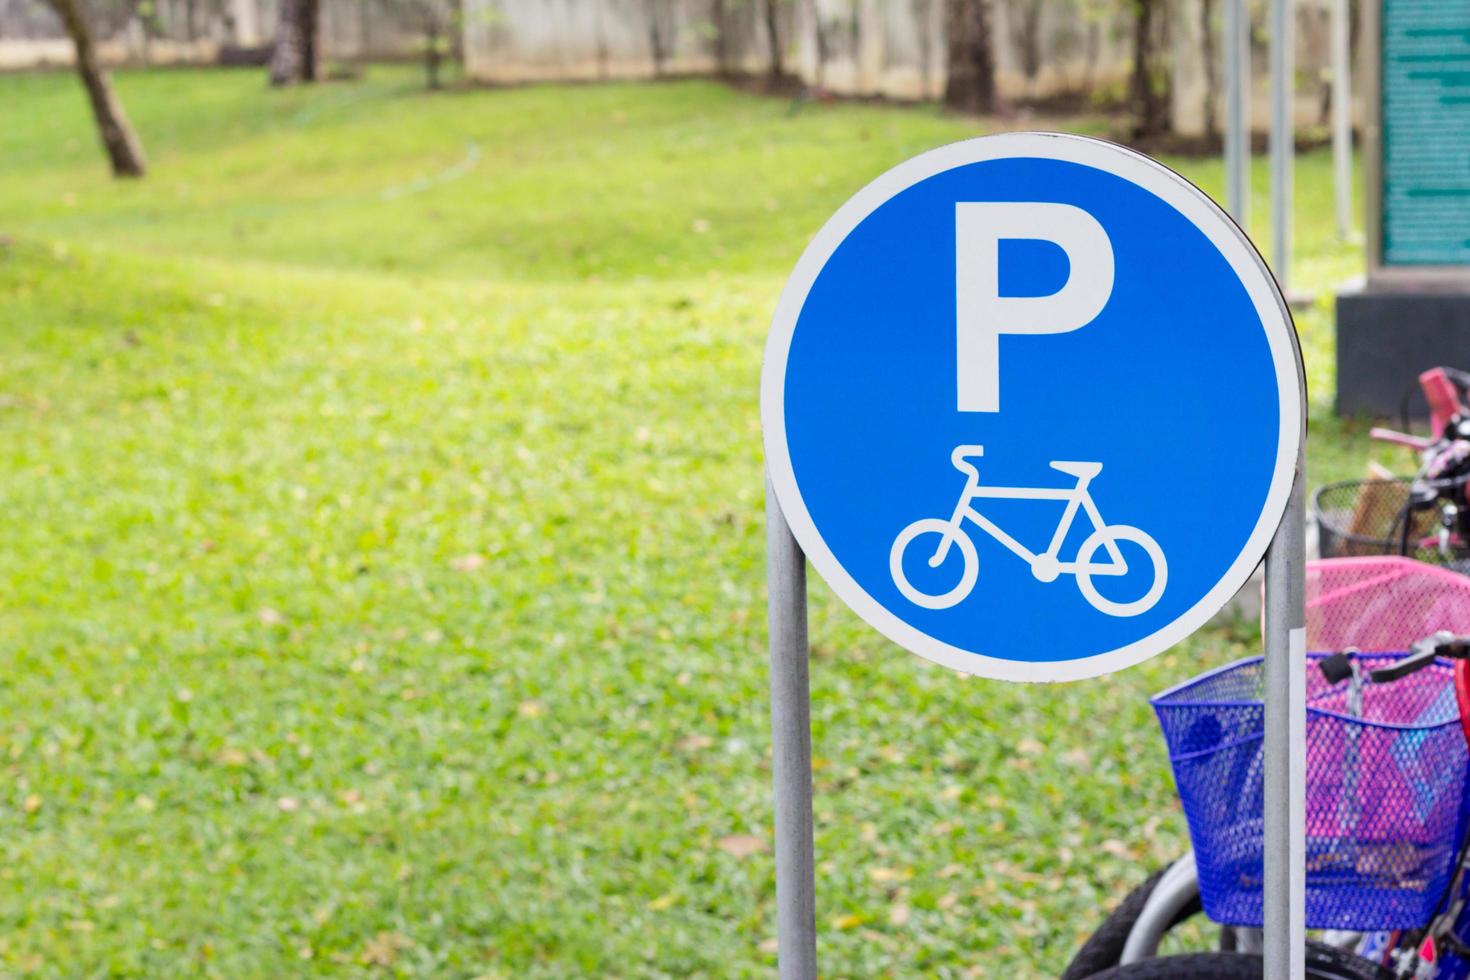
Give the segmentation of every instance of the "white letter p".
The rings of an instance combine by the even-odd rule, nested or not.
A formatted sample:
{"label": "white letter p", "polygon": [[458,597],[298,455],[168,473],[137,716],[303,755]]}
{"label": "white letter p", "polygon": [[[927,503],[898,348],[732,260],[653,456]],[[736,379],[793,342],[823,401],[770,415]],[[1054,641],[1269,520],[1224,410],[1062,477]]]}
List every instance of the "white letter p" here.
{"label": "white letter p", "polygon": [[[956,204],[957,374],[958,411],[999,412],[999,337],[1003,334],[1043,334],[1071,332],[1089,324],[1105,307],[1114,285],[1114,254],[1106,231],[1092,215],[1073,205],[1036,202],[961,202]],[[1001,297],[999,281],[999,242],[1003,240],[1045,240],[1062,248],[1071,266],[1067,280],[1056,293],[1038,297]]]}

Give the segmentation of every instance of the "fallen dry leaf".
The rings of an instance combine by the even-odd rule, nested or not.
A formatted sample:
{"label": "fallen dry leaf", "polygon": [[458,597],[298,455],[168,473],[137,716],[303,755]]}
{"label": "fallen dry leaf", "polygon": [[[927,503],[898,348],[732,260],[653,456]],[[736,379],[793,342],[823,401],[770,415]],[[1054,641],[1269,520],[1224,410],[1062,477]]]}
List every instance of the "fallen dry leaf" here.
{"label": "fallen dry leaf", "polygon": [[359,958],[364,964],[385,967],[392,966],[402,950],[413,947],[414,943],[409,937],[397,932],[381,932],[366,942]]}
{"label": "fallen dry leaf", "polygon": [[474,571],[484,566],[488,560],[483,556],[477,553],[470,553],[454,559],[450,564],[452,569],[459,572],[469,572]]}
{"label": "fallen dry leaf", "polygon": [[700,734],[692,734],[681,739],[675,744],[678,750],[684,752],[692,752],[708,748],[714,744],[713,739],[708,736]]}
{"label": "fallen dry leaf", "polygon": [[730,835],[716,840],[716,847],[738,858],[744,858],[767,850],[767,841],[762,837],[751,835]]}
{"label": "fallen dry leaf", "polygon": [[542,716],[545,712],[545,706],[543,702],[536,700],[529,700],[521,703],[518,707],[518,713],[521,717],[530,718],[534,718]]}

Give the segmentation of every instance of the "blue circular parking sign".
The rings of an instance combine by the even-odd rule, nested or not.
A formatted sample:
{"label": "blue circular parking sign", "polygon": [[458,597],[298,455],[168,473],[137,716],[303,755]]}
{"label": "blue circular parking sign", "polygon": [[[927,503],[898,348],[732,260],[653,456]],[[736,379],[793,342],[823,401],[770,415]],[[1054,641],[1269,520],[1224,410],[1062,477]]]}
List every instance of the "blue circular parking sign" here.
{"label": "blue circular parking sign", "polygon": [[1245,235],[1209,198],[1170,169],[1125,148],[1098,140],[1050,134],[1006,134],[975,139],[926,153],[891,170],[854,196],[820,231],[795,267],[775,314],[762,377],[762,414],[769,474],[783,513],[812,564],[842,600],[879,631],[917,654],[965,672],[1017,681],[1069,680],[1121,669],[1159,653],[1197,629],[1239,589],[1262,556],[1282,516],[1294,477],[1305,412],[1300,355],[1292,322],[1276,283]]}

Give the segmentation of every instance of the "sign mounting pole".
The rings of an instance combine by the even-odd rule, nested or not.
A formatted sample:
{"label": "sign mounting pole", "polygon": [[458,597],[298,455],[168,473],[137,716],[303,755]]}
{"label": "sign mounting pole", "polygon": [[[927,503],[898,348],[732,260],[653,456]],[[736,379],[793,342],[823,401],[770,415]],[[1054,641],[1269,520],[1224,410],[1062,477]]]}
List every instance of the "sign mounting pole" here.
{"label": "sign mounting pole", "polygon": [[1290,284],[1292,193],[1294,147],[1294,0],[1272,0],[1270,46],[1272,101],[1270,144],[1272,171],[1272,269],[1283,293],[1289,296]]}
{"label": "sign mounting pole", "polygon": [[1337,229],[1340,238],[1348,239],[1352,232],[1352,159],[1351,85],[1350,32],[1348,0],[1334,0],[1332,10],[1332,95],[1334,182]]}
{"label": "sign mounting pole", "polygon": [[779,980],[817,980],[815,939],[815,892],[806,574],[806,559],[788,525],[772,487],[766,483],[769,642],[771,667],[771,719],[772,723]]}
{"label": "sign mounting pole", "polygon": [[[1305,975],[1305,784],[1305,718],[1304,515],[1303,458],[1299,449],[1290,500],[1266,556],[1264,743],[1265,765],[1263,859],[1264,975],[1275,980],[1302,980]],[[1272,268],[1283,294],[1289,294],[1292,238],[1293,165],[1295,149],[1294,0],[1272,0],[1270,46],[1272,93],[1271,145],[1272,183]]]}
{"label": "sign mounting pole", "polygon": [[1264,975],[1275,980],[1302,980],[1305,975],[1305,617],[1304,613],[1305,509],[1303,457],[1299,454],[1296,477],[1288,505],[1266,557],[1265,573],[1264,664],[1264,880],[1263,885]]}
{"label": "sign mounting pole", "polygon": [[1242,228],[1247,227],[1250,192],[1250,170],[1252,153],[1250,111],[1251,88],[1250,15],[1245,0],[1226,0],[1224,33],[1226,108],[1225,131],[1226,198],[1227,210]]}

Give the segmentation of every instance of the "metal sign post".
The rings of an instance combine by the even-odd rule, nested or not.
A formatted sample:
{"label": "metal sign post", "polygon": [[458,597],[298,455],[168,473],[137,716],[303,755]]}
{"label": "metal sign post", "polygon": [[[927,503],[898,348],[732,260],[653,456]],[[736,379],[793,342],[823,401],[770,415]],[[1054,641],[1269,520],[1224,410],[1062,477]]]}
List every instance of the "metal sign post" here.
{"label": "metal sign post", "polygon": [[1304,465],[1300,456],[1290,501],[1266,557],[1264,639],[1265,646],[1264,755],[1264,875],[1263,880],[1264,976],[1273,980],[1305,980],[1305,688],[1306,670],[1304,594],[1305,522]]}
{"label": "metal sign post", "polygon": [[1224,37],[1225,59],[1224,83],[1226,92],[1225,125],[1226,209],[1242,228],[1247,227],[1251,187],[1250,170],[1252,156],[1250,14],[1246,0],[1226,0]]}
{"label": "metal sign post", "polygon": [[1351,77],[1349,0],[1333,0],[1332,13],[1332,96],[1334,180],[1335,205],[1338,237],[1348,239],[1352,232],[1352,162]]}
{"label": "metal sign post", "polygon": [[[796,265],[774,317],[762,374],[762,424],[766,451],[778,936],[782,980],[813,980],[817,972],[805,560],[868,623],[913,653],[960,671],[1008,681],[1074,681],[1126,668],[1177,645],[1214,616],[1267,555],[1266,834],[1266,941],[1273,980],[1297,976],[1302,963],[1301,862],[1303,499],[1300,481],[1305,404],[1301,356],[1290,314],[1275,280],[1241,229],[1198,189],[1158,163],[1112,143],[1061,134],[1008,133],[941,147],[897,166],[851,198],[819,232]],[[1181,431],[1208,444],[1209,452],[1178,453]]]}
{"label": "metal sign post", "polygon": [[[1302,980],[1305,976],[1305,764],[1304,465],[1299,456],[1290,502],[1266,558],[1264,754],[1265,758],[1263,883],[1264,975],[1272,980]],[[1290,291],[1295,135],[1295,0],[1272,0],[1270,43],[1272,110],[1270,141],[1272,176],[1272,265],[1282,294]]]}
{"label": "metal sign post", "polygon": [[781,980],[816,980],[814,846],[812,816],[812,782],[806,575],[806,561],[782,513],[769,481],[766,494],[773,762],[779,966]]}
{"label": "metal sign post", "polygon": [[1270,60],[1271,64],[1272,114],[1270,135],[1272,214],[1272,267],[1283,294],[1290,295],[1290,269],[1292,234],[1293,166],[1295,149],[1294,114],[1295,93],[1294,60],[1294,0],[1271,0]]}

